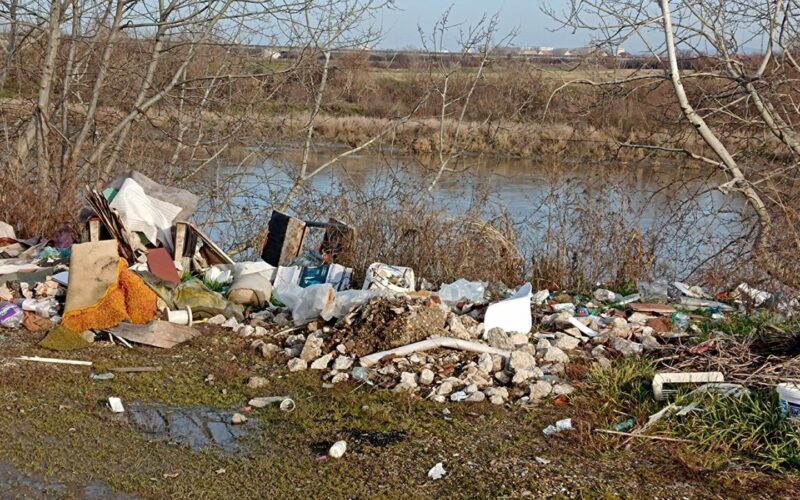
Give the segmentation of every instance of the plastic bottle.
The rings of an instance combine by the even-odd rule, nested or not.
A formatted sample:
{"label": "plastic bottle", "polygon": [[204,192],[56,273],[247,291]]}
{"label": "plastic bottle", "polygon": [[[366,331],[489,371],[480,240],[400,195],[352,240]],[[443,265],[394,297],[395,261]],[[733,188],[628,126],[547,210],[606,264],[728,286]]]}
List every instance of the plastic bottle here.
{"label": "plastic bottle", "polygon": [[672,315],[672,322],[674,330],[678,332],[684,332],[689,328],[690,319],[688,315],[681,312],[677,312]]}

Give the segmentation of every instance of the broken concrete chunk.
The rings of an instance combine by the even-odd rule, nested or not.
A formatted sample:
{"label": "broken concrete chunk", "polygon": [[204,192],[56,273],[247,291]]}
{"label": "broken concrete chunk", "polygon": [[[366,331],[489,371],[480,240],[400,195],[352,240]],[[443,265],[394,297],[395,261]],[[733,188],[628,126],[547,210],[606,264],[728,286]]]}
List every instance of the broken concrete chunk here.
{"label": "broken concrete chunk", "polygon": [[637,355],[641,354],[644,350],[642,344],[634,342],[621,338],[612,338],[610,342],[610,346],[624,356],[628,356]]}
{"label": "broken concrete chunk", "polygon": [[224,324],[226,322],[226,318],[223,314],[219,314],[217,315],[212,317],[207,320],[207,324],[216,326],[220,326]]}
{"label": "broken concrete chunk", "polygon": [[321,357],[320,357],[311,363],[310,368],[314,370],[323,370],[327,369],[333,357],[332,353],[329,353]]}
{"label": "broken concrete chunk", "polygon": [[525,352],[519,351],[515,351],[511,353],[509,364],[509,366],[514,372],[525,370],[530,370],[536,366],[536,362],[534,357],[530,354]]}
{"label": "broken concrete chunk", "polygon": [[354,361],[352,358],[345,356],[340,356],[335,359],[332,369],[340,371],[345,371],[349,369],[353,365]]}
{"label": "broken concrete chunk", "polygon": [[554,346],[562,350],[567,351],[576,349],[580,344],[580,339],[566,334],[561,334],[560,338],[557,333],[557,337],[554,343]]}
{"label": "broken concrete chunk", "polygon": [[434,380],[435,376],[434,372],[431,370],[426,368],[421,371],[419,377],[419,384],[427,386],[432,384]]}
{"label": "broken concrete chunk", "polygon": [[506,332],[499,328],[494,328],[487,332],[487,343],[492,347],[510,351],[514,349],[514,345],[511,341],[510,336]]}
{"label": "broken concrete chunk", "polygon": [[308,365],[306,361],[302,359],[298,358],[293,358],[286,364],[290,372],[294,372],[303,371],[307,369]]}
{"label": "broken concrete chunk", "polygon": [[538,381],[529,386],[529,396],[531,400],[539,400],[551,394],[553,388],[551,384],[545,381]]}
{"label": "broken concrete chunk", "polygon": [[494,364],[491,354],[487,353],[482,353],[478,359],[478,368],[483,371],[487,373],[493,372]]}
{"label": "broken concrete chunk", "polygon": [[267,378],[257,376],[253,376],[248,379],[246,386],[251,389],[259,389],[268,386],[269,382]]}
{"label": "broken concrete chunk", "polygon": [[324,339],[316,335],[309,335],[301,352],[300,358],[307,362],[309,362],[320,357],[322,353],[322,348],[324,341]]}
{"label": "broken concrete chunk", "polygon": [[569,363],[569,356],[563,351],[557,347],[550,347],[545,351],[544,356],[544,360],[548,362],[559,363]]}
{"label": "broken concrete chunk", "polygon": [[565,383],[560,383],[554,385],[552,389],[553,394],[558,395],[567,395],[572,394],[575,390],[575,388],[569,384]]}

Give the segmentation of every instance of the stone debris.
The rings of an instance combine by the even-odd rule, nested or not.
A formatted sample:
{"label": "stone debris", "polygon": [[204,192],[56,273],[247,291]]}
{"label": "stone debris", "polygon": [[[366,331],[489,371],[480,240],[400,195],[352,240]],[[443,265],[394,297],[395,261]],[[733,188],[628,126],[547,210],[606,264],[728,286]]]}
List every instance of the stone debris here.
{"label": "stone debris", "polygon": [[[259,314],[261,324],[250,328],[218,316],[208,322],[233,326],[240,336],[257,338],[250,344],[252,350],[264,357],[286,356],[288,371],[295,372],[309,369],[321,372],[325,388],[348,382],[365,383],[441,403],[540,404],[552,397],[568,397],[576,392],[576,384],[567,376],[569,364],[574,360],[582,360],[596,367],[609,368],[614,359],[659,350],[671,337],[662,331],[672,328],[669,319],[650,312],[624,312],[610,308],[601,314],[596,303],[620,300],[617,294],[602,289],[596,302],[577,307],[566,293],[531,308],[540,312],[531,332],[511,333],[495,327],[484,333],[483,316],[486,307],[466,305],[450,308],[425,294],[376,297],[339,320],[327,322],[320,319],[303,326],[275,332],[273,324],[291,323],[289,312],[274,308]],[[360,365],[359,357],[442,336],[474,342],[507,352],[508,356],[486,352],[471,352],[442,348],[386,358],[368,369]],[[263,387],[267,380],[253,377],[247,382],[249,388]],[[591,330],[577,328],[578,323]]]}
{"label": "stone debris", "polygon": [[293,358],[286,364],[290,372],[294,372],[303,371],[308,368],[308,364],[306,361],[299,358]]}
{"label": "stone debris", "polygon": [[257,376],[253,376],[248,379],[246,386],[250,389],[258,389],[266,387],[270,384],[267,378]]}

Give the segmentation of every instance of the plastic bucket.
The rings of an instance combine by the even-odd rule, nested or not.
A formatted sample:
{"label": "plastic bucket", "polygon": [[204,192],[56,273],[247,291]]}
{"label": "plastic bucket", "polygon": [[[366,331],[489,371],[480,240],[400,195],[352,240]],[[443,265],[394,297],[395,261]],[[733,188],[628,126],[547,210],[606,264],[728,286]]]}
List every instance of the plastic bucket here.
{"label": "plastic bucket", "polygon": [[800,386],[792,383],[780,383],[776,389],[779,396],[779,403],[784,415],[791,419],[795,420],[800,419]]}

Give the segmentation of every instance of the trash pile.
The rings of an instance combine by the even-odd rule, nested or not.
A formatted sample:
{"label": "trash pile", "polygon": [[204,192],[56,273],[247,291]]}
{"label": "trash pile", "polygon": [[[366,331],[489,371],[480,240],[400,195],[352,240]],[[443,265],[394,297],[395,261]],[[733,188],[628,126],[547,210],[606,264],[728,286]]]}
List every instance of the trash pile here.
{"label": "trash pile", "polygon": [[[720,321],[741,308],[770,306],[788,316],[796,313],[800,304],[744,285],[713,297],[700,287],[665,282],[639,283],[637,293],[624,296],[599,287],[590,298],[547,289],[534,291],[528,282],[514,291],[502,285],[462,280],[435,288],[409,268],[379,263],[368,266],[361,289],[352,288],[355,230],[334,218],[324,222],[307,221],[273,211],[258,262],[236,262],[189,220],[199,199],[187,191],[163,186],[136,172],[128,172],[101,191],[89,189],[85,213],[86,235],[82,238],[65,227],[49,239],[16,240],[12,226],[0,225],[0,327],[47,333],[40,345],[55,350],[80,349],[101,336],[130,348],[135,343],[167,349],[203,334],[199,328],[226,328],[243,337],[253,337],[251,348],[265,357],[283,359],[289,371],[317,370],[327,387],[347,381],[384,387],[434,401],[534,404],[551,395],[563,400],[575,391],[568,364],[577,362],[610,367],[613,358],[656,351],[698,332],[693,310]],[[314,229],[322,232],[318,249],[304,248]]]}

